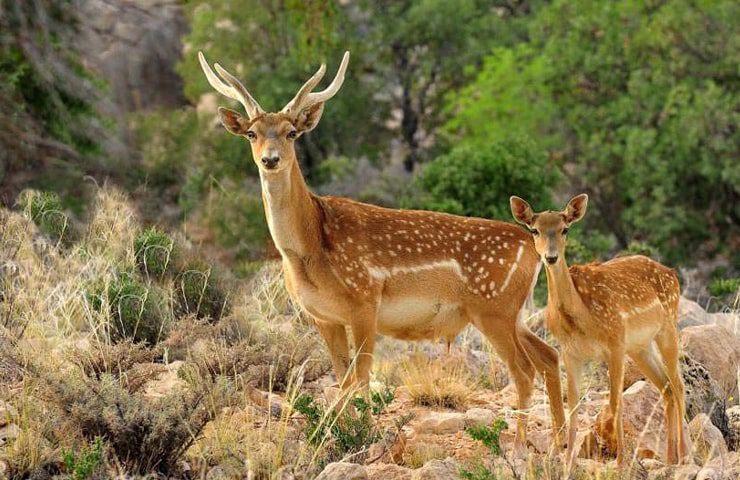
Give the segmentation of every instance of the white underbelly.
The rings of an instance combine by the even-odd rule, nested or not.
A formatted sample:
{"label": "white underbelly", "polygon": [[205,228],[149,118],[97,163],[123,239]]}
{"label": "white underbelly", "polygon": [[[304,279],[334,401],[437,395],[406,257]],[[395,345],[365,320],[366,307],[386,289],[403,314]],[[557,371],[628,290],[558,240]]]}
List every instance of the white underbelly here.
{"label": "white underbelly", "polygon": [[443,338],[454,337],[467,323],[460,305],[435,299],[419,297],[406,297],[394,299],[382,298],[378,312],[378,329],[379,333],[400,338],[415,339],[430,338]]}

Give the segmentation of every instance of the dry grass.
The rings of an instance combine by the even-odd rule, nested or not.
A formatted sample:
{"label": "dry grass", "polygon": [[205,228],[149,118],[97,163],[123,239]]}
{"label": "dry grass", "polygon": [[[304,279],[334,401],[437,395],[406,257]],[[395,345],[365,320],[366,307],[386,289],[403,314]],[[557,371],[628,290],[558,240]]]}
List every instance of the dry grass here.
{"label": "dry grass", "polygon": [[422,406],[438,407],[454,409],[459,409],[466,405],[475,391],[477,386],[470,377],[465,365],[460,361],[454,358],[445,358],[431,359],[424,355],[416,353],[399,364],[399,376],[402,383],[407,389],[415,403]]}

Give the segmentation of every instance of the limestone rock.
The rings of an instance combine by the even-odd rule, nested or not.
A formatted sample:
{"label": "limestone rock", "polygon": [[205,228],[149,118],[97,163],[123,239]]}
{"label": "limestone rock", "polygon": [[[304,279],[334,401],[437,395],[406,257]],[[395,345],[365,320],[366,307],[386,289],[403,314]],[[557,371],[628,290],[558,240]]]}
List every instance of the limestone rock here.
{"label": "limestone rock", "polygon": [[740,450],[740,405],[736,405],[727,409],[726,412],[728,419],[728,432],[726,436],[728,449],[735,451]]}
{"label": "limestone rock", "polygon": [[726,397],[737,398],[738,393],[737,380],[740,363],[740,340],[734,332],[723,326],[717,325],[704,325],[688,327],[681,332],[681,342],[684,350],[693,358],[705,366],[713,379],[718,382]]}
{"label": "limestone rock", "polygon": [[492,410],[481,408],[471,408],[465,412],[465,417],[464,421],[466,427],[477,426],[489,426],[495,421],[496,416]]}
{"label": "limestone rock", "polygon": [[458,412],[431,412],[428,416],[422,419],[414,428],[417,433],[447,434],[459,432],[465,428],[466,415]]}
{"label": "limestone rock", "polygon": [[329,463],[315,480],[369,480],[368,474],[366,468],[362,465],[344,462],[338,462],[334,463]]}
{"label": "limestone rock", "polygon": [[378,464],[373,464],[366,467],[369,480],[411,480],[413,472],[414,471],[409,468],[393,464],[387,464],[382,463]]}
{"label": "limestone rock", "polygon": [[648,480],[695,480],[701,468],[696,465],[691,464],[689,465],[670,465],[648,472]]}
{"label": "limestone rock", "polygon": [[704,465],[709,460],[718,456],[727,454],[728,450],[721,432],[711,422],[709,417],[705,414],[698,414],[689,424],[689,431],[692,438],[693,446],[692,454],[696,463],[700,465]]}
{"label": "limestone rock", "polygon": [[144,387],[144,395],[151,398],[158,398],[166,396],[178,388],[185,386],[185,381],[178,376],[178,370],[185,363],[182,361],[175,361],[165,366],[165,371],[149,382]]}
{"label": "limestone rock", "polygon": [[426,463],[420,468],[414,471],[411,477],[411,480],[448,480],[459,479],[459,467],[455,461],[450,458],[446,458],[445,460],[431,460]]}
{"label": "limestone rock", "polygon": [[724,455],[718,456],[709,461],[704,467],[706,468],[710,468],[717,472],[721,480],[735,480],[740,478],[740,452],[732,451]]}
{"label": "limestone rock", "polygon": [[709,315],[701,305],[694,301],[681,296],[679,302],[678,325],[680,331],[687,327],[705,325],[709,323]]}

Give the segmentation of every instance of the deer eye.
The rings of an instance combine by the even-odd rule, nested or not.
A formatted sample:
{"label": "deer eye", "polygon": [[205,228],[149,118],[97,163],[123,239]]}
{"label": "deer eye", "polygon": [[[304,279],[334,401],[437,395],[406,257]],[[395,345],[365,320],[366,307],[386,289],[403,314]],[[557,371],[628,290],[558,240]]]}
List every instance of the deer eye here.
{"label": "deer eye", "polygon": [[250,130],[246,132],[246,136],[249,140],[253,140],[256,139],[257,136],[255,132],[251,130]]}
{"label": "deer eye", "polygon": [[292,130],[287,134],[287,138],[291,140],[293,140],[297,138],[298,133],[296,130]]}
{"label": "deer eye", "polygon": [[569,229],[569,228],[565,227],[567,228],[564,228],[562,231],[562,235],[566,235],[568,233]]}
{"label": "deer eye", "polygon": [[531,233],[535,236],[538,236],[540,232],[539,231],[538,229],[531,229]]}

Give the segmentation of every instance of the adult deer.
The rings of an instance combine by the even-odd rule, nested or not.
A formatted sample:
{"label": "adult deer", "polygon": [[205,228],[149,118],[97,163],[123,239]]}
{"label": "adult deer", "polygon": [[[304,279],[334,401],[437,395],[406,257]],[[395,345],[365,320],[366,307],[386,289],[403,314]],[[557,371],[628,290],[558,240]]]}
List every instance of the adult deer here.
{"label": "adult deer", "polygon": [[[313,92],[325,73],[325,64],[302,86],[294,98],[278,113],[266,113],[237,79],[215,63],[220,80],[199,52],[200,63],[212,87],[225,96],[239,101],[247,111],[247,118],[227,108],[219,108],[220,121],[230,133],[247,138],[260,174],[265,212],[271,236],[281,256],[287,289],[292,299],[312,316],[328,347],[337,379],[345,386],[355,381],[366,387],[369,378],[376,333],[409,340],[443,338],[450,342],[469,323],[473,323],[491,342],[508,365],[517,388],[519,409],[526,409],[531,395],[534,375],[538,370],[545,378],[556,432],[564,423],[557,352],[519,322],[520,311],[537,278],[538,258],[528,235],[513,224],[430,212],[388,209],[332,196],[317,196],[310,192],[299,169],[294,141],[317,126],[326,103],[342,86],[349,58],[347,51],[331,84],[323,91]],[[516,446],[521,453],[526,433],[526,416],[518,415]],[[353,374],[349,372],[350,358],[346,328],[351,328],[357,355]]]}
{"label": "adult deer", "polygon": [[621,408],[625,354],[630,356],[649,380],[662,392],[665,404],[667,433],[667,461],[674,464],[688,454],[687,440],[682,429],[685,409],[684,388],[679,368],[679,353],[677,323],[680,288],[676,272],[644,256],[639,255],[616,258],[604,263],[568,267],[564,255],[568,228],[585,216],[588,195],[582,194],[571,199],[564,211],[535,213],[527,202],[513,195],[510,200],[513,217],[528,228],[534,237],[535,248],[545,264],[548,288],[548,302],[546,310],[546,325],[562,345],[568,388],[568,404],[570,411],[568,434],[568,464],[574,459],[580,384],[583,364],[588,359],[607,361],[610,383],[609,402],[616,439],[618,465],[624,462],[624,445]]}

